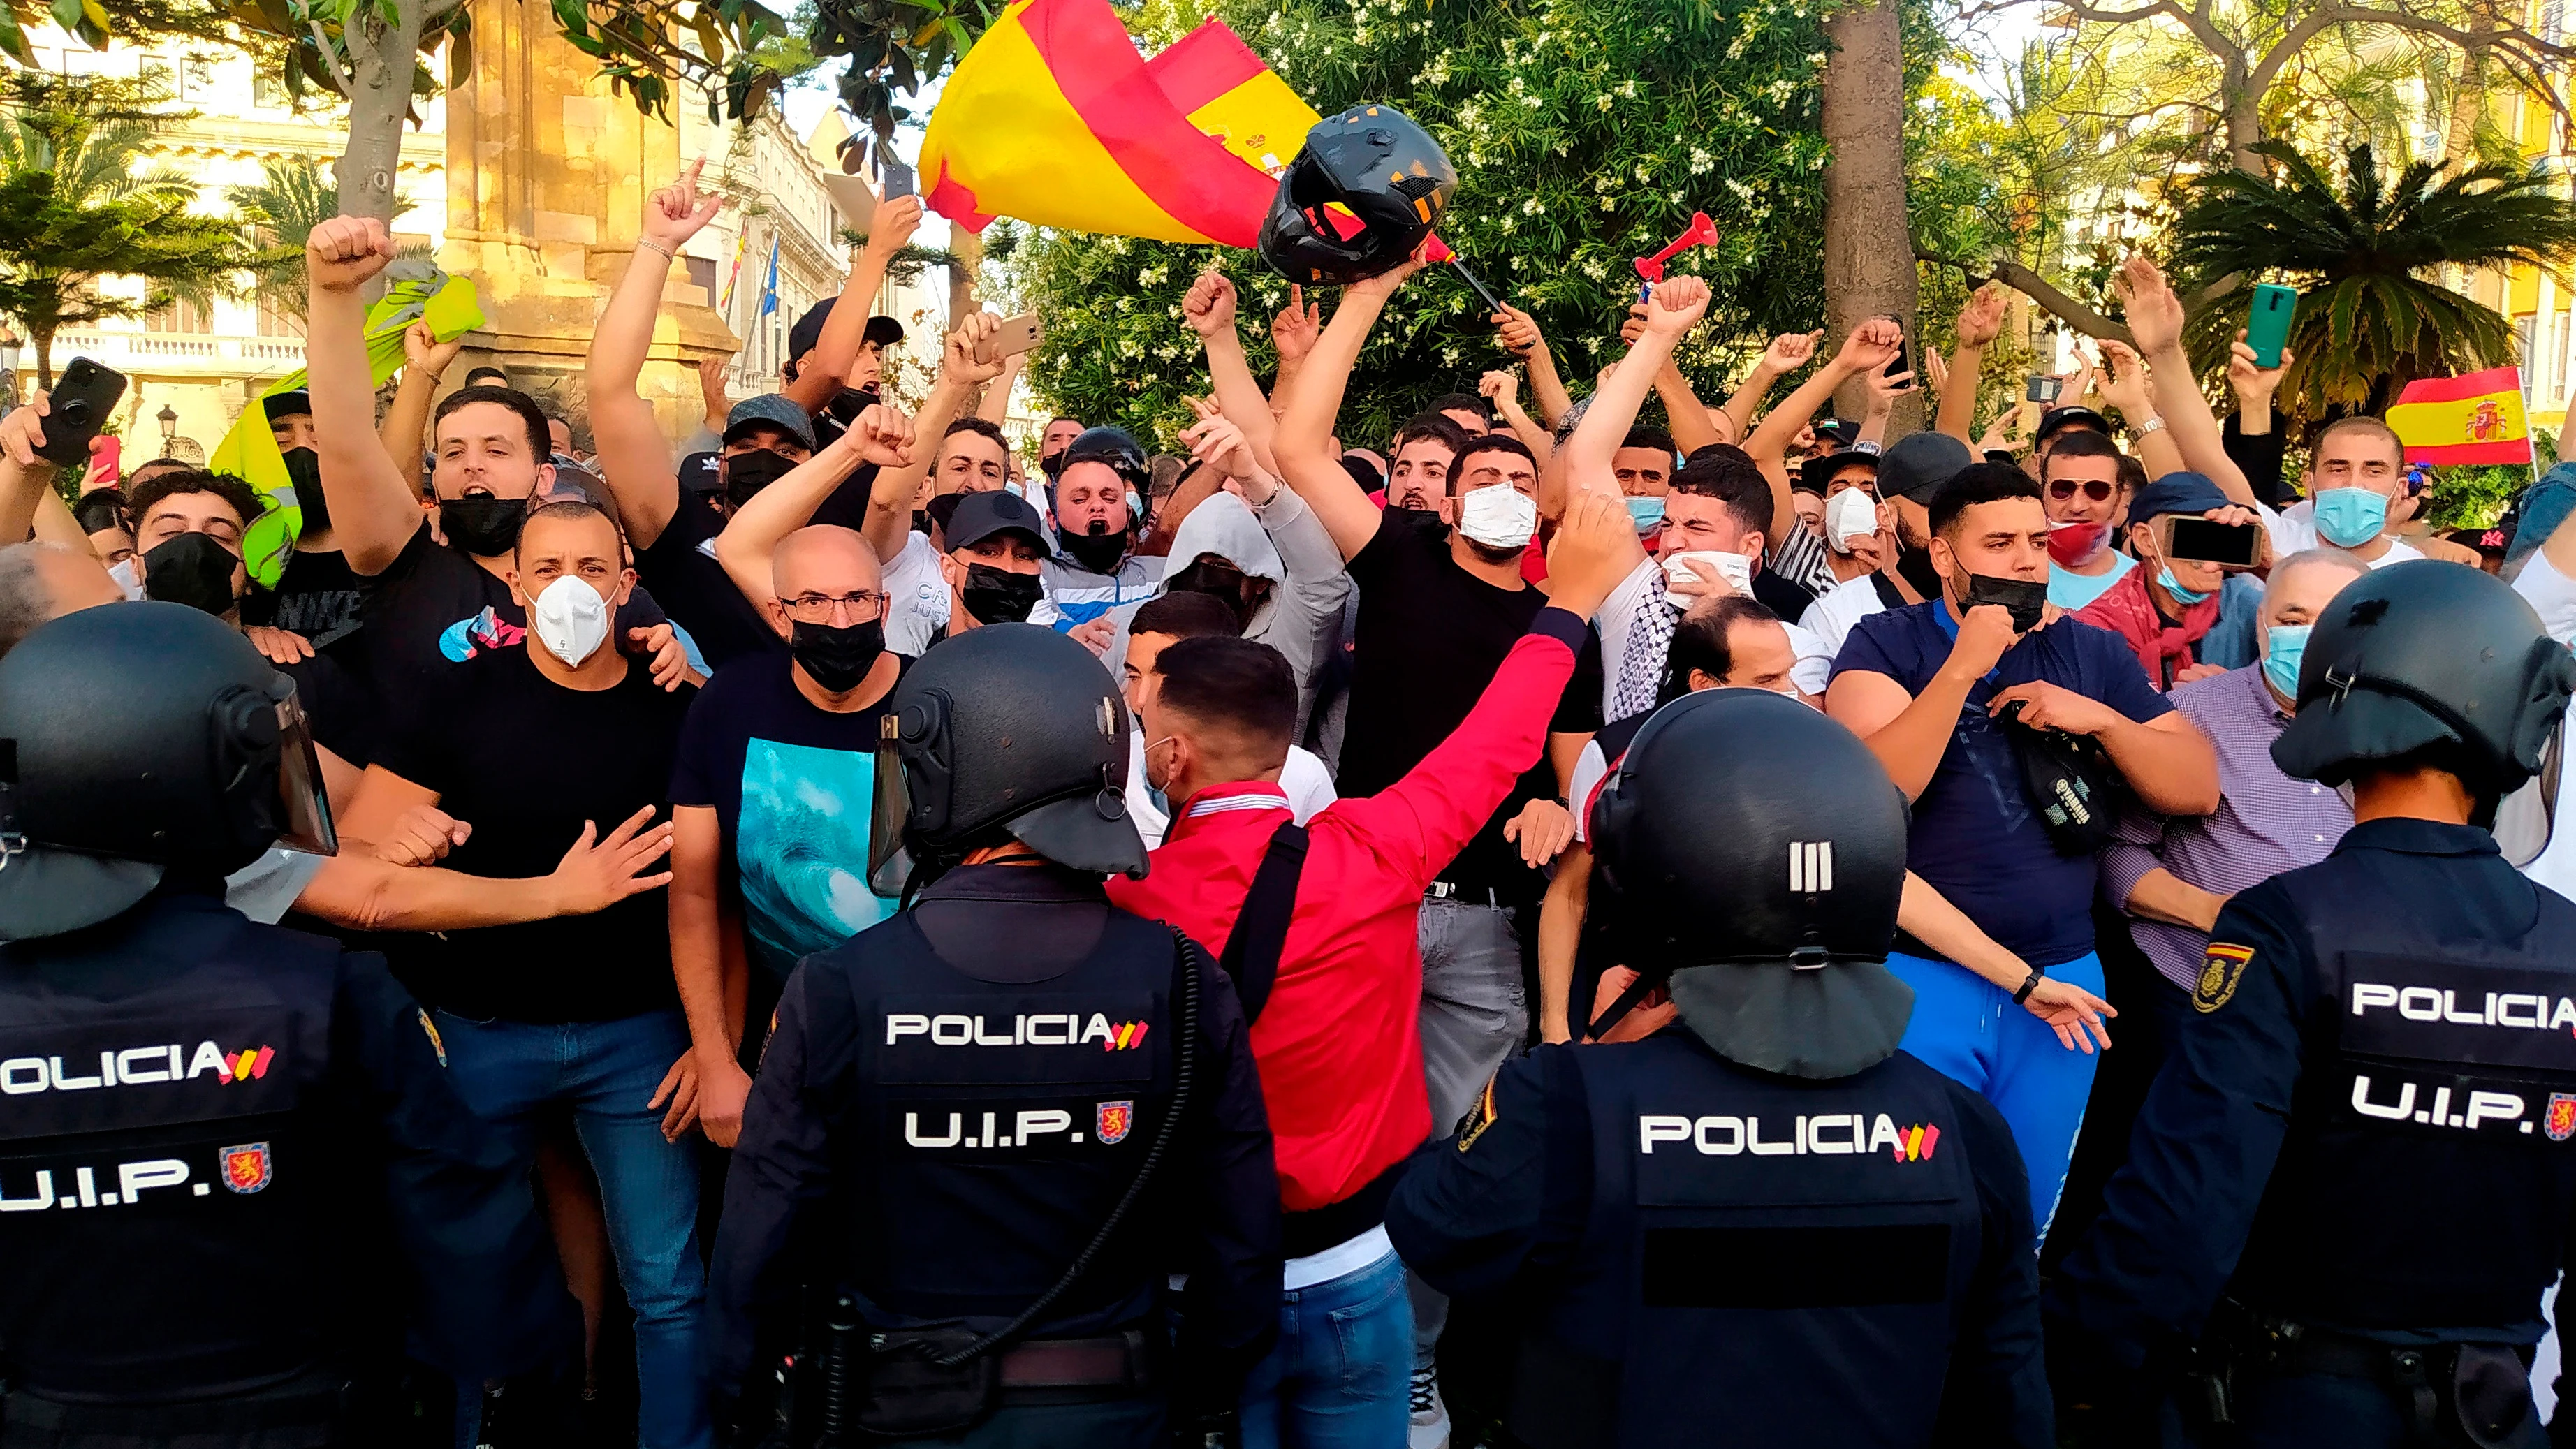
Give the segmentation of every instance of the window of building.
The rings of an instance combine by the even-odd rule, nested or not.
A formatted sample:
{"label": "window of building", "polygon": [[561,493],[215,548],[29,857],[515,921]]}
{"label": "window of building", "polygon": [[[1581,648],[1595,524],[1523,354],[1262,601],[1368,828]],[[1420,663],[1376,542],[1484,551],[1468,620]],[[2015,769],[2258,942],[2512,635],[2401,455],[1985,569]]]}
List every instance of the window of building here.
{"label": "window of building", "polygon": [[703,289],[706,303],[711,306],[715,303],[719,294],[718,263],[714,258],[690,255],[682,257],[689,282]]}
{"label": "window of building", "polygon": [[212,331],[210,311],[196,300],[174,297],[167,304],[146,314],[145,324],[147,332],[204,334]]}
{"label": "window of building", "polygon": [[301,339],[306,335],[303,319],[281,304],[277,295],[265,289],[256,294],[255,334],[262,337]]}

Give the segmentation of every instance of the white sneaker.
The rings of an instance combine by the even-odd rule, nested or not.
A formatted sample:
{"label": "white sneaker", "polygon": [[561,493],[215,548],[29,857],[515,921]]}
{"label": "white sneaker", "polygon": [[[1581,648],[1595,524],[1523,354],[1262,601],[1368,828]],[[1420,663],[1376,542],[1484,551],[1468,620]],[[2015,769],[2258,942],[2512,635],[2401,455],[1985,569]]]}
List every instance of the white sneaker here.
{"label": "white sneaker", "polygon": [[1413,1369],[1410,1386],[1410,1414],[1407,1449],[1449,1449],[1451,1437],[1451,1420],[1439,1392],[1435,1365],[1420,1365]]}

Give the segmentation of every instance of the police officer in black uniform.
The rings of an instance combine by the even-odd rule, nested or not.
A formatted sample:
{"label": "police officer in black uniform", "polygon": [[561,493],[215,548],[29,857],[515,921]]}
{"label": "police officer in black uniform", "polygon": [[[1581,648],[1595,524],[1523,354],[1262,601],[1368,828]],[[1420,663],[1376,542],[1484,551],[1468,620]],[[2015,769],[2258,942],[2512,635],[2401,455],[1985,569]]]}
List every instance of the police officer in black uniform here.
{"label": "police officer in black uniform", "polygon": [[[895,693],[877,765],[873,884],[912,907],[800,965],[785,987],[731,1166],[711,1281],[719,1420],[745,1439],[773,1434],[778,1412],[761,1402],[781,1356],[804,1344],[791,1440],[1086,1446],[1160,1445],[1168,1428],[1232,1408],[1242,1373],[1266,1351],[1281,1293],[1278,1198],[1269,1132],[1237,995],[1207,953],[1168,927],[1112,908],[1102,887],[1109,872],[1143,873],[1146,851],[1123,806],[1128,728],[1123,701],[1089,650],[1050,629],[1007,623],[954,636],[908,672]],[[1187,1289],[1169,1304],[1168,1276],[1186,1273]]]}
{"label": "police officer in black uniform", "polygon": [[[1818,712],[1769,692],[1722,688],[1670,702],[1641,730],[1595,809],[1596,893],[1637,980],[1595,1025],[1609,1045],[1546,1046],[1504,1067],[1453,1136],[1418,1158],[1389,1204],[1388,1230],[1408,1265],[1453,1297],[1518,1300],[1528,1314],[1503,1427],[1514,1445],[1922,1445],[1947,1432],[1959,1442],[2039,1449],[2054,1442],[2040,1355],[2035,1249],[2024,1170],[2005,1123],[1985,1100],[1898,1049],[1913,993],[1882,966],[1894,932],[1907,844],[1904,801],[1863,743]],[[1671,1003],[1620,1015],[1646,989]]]}
{"label": "police officer in black uniform", "polygon": [[2165,1434],[2191,1423],[2204,1443],[2274,1446],[2543,1445],[2524,1368],[2543,1331],[2539,1299],[2562,1269],[2576,1188],[2576,905],[2516,873],[2489,832],[2501,803],[2531,779],[2576,687],[2576,664],[2510,587],[2476,570],[2426,560],[2377,570],[2345,587],[2313,629],[2302,663],[2296,716],[2272,747],[2287,774],[2349,789],[2357,821],[2329,858],[2238,893],[2217,918],[2193,1000],[2198,1014],[2153,1086],[2097,1223],[2066,1259],[2049,1292],[2050,1363],[2070,1421],[2105,1441],[2136,1436],[2159,1389],[2168,1391]]}
{"label": "police officer in black uniform", "polygon": [[0,1443],[12,1449],[102,1449],[172,1443],[281,1449],[390,1442],[379,1411],[410,1332],[410,1352],[469,1386],[541,1364],[572,1328],[526,1179],[445,1083],[436,1031],[375,955],[247,919],[224,904],[224,878],[275,843],[329,853],[333,834],[294,689],[234,629],[181,604],[129,603],[84,610],[43,625],[0,661],[0,1378]]}

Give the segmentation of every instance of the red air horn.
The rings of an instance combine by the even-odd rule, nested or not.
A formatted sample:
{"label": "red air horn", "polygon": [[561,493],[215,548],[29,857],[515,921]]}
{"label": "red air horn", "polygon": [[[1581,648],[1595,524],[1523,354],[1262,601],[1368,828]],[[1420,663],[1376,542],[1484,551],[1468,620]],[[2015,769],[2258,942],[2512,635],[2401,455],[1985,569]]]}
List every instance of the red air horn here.
{"label": "red air horn", "polygon": [[1719,235],[1711,219],[1703,212],[1695,212],[1689,225],[1675,240],[1650,257],[1641,257],[1634,260],[1635,269],[1642,280],[1640,301],[1645,300],[1653,285],[1665,279],[1665,262],[1679,253],[1693,247],[1714,243]]}

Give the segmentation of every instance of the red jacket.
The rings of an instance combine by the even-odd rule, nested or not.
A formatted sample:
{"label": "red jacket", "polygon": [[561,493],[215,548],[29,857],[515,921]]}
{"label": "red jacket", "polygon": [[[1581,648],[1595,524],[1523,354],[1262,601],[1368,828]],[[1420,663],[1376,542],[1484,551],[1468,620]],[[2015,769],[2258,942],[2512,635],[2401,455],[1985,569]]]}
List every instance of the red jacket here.
{"label": "red jacket", "polygon": [[2218,595],[2185,608],[2181,625],[2167,624],[2147,591],[2148,570],[2142,566],[2128,570],[2117,582],[2072,617],[2118,633],[2131,647],[2152,686],[2160,691],[2170,688],[2176,675],[2194,663],[2193,647],[2216,624],[2221,607]]}
{"label": "red jacket", "polygon": [[[1295,1213],[1339,1203],[1400,1162],[1432,1134],[1416,1023],[1423,975],[1417,937],[1418,904],[1430,884],[1505,800],[1518,777],[1536,763],[1586,629],[1583,620],[1554,607],[1543,609],[1456,731],[1396,784],[1372,798],[1343,798],[1309,820],[1310,846],[1273,988],[1250,1039],[1269,1114],[1284,1208]],[[1112,877],[1107,888],[1116,906],[1178,926],[1213,951],[1227,940],[1273,833],[1290,815],[1276,784],[1245,783],[1205,787],[1180,808],[1143,881]]]}

